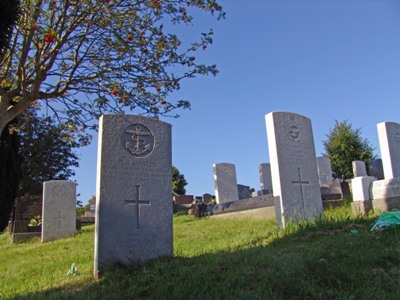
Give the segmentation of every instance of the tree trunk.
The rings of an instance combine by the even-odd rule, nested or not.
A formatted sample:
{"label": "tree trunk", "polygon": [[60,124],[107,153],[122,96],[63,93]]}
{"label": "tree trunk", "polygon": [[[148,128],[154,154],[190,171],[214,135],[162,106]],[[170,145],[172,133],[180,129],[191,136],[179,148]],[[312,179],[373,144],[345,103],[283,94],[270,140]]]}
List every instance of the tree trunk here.
{"label": "tree trunk", "polygon": [[10,135],[6,127],[2,132],[0,139],[0,233],[7,227],[17,193],[19,184],[20,174],[20,161],[18,152],[19,144],[19,139],[16,133]]}

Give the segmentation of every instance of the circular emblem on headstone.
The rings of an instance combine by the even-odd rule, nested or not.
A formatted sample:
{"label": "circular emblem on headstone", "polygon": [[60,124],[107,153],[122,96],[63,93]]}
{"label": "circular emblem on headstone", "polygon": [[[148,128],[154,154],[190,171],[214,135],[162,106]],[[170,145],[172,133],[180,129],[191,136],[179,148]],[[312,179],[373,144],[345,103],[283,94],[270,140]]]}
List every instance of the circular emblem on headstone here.
{"label": "circular emblem on headstone", "polygon": [[289,130],[289,133],[291,137],[295,140],[298,140],[300,137],[301,132],[300,131],[297,126],[291,126]]}
{"label": "circular emblem on headstone", "polygon": [[61,185],[55,185],[52,190],[53,197],[58,198],[65,197],[67,193],[66,188],[65,186],[60,184]]}
{"label": "circular emblem on headstone", "polygon": [[154,148],[154,137],[152,133],[146,126],[139,124],[130,124],[125,130],[123,136],[123,145],[130,153],[136,157],[145,157],[151,153]]}

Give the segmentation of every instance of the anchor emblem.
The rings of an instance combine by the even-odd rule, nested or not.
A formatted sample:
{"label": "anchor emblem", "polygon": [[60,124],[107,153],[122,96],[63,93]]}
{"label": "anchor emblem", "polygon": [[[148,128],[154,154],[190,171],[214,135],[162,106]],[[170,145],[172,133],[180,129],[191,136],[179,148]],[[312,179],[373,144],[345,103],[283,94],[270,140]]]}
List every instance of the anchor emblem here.
{"label": "anchor emblem", "polygon": [[140,124],[132,124],[125,129],[125,133],[130,135],[130,139],[128,139],[125,134],[124,143],[125,141],[124,147],[133,155],[137,157],[144,157],[150,154],[154,147],[154,137],[150,130],[146,127]]}

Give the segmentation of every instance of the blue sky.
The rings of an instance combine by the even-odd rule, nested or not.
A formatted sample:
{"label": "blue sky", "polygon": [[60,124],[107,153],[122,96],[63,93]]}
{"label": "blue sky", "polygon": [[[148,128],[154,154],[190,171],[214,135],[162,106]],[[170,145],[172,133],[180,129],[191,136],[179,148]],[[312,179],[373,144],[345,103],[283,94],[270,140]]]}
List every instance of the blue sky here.
{"label": "blue sky", "polygon": [[[211,64],[216,63],[220,72],[217,77],[201,77],[186,81],[172,97],[190,99],[192,106],[191,111],[181,111],[179,119],[161,118],[173,125],[173,164],[184,174],[187,181],[187,194],[200,195],[207,193],[214,194],[214,188],[212,164],[226,162],[236,164],[237,182],[260,190],[258,164],[269,161],[265,122],[265,114],[274,111],[286,111],[301,114],[311,119],[317,157],[324,152],[322,141],[333,127],[336,120],[341,121],[348,119],[354,128],[361,128],[362,134],[376,149],[375,153],[380,156],[376,123],[387,121],[400,122],[400,1],[368,0],[285,1],[255,0],[220,0],[227,14],[226,19],[219,21],[199,12],[195,14],[194,25],[179,31],[183,36],[183,42],[190,41],[201,32],[206,32],[212,27],[214,31],[214,44],[196,59]],[[96,191],[96,173],[97,137],[95,136],[91,145],[79,150],[80,165],[73,180],[77,181],[81,200],[85,203]]]}

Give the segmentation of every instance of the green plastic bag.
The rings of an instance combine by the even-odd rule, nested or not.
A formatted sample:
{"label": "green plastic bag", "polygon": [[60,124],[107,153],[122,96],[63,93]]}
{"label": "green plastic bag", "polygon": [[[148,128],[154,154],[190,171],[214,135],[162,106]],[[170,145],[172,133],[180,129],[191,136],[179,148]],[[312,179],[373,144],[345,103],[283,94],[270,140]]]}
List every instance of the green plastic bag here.
{"label": "green plastic bag", "polygon": [[371,229],[371,231],[377,230],[381,230],[389,228],[392,228],[398,225],[400,225],[400,211],[392,211],[390,212],[386,212],[382,213]]}

